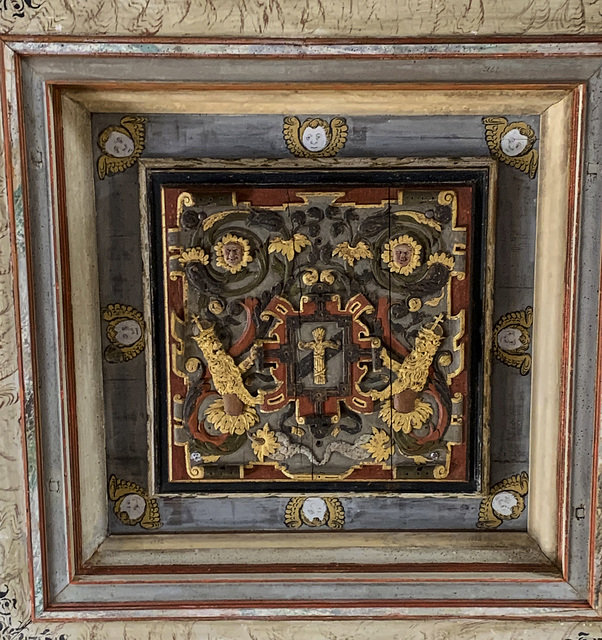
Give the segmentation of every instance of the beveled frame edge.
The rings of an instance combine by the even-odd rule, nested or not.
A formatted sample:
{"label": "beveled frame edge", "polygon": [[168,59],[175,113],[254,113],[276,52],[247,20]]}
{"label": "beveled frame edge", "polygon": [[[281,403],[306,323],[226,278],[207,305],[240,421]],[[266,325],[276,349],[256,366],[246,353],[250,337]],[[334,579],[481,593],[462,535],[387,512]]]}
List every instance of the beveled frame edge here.
{"label": "beveled frame edge", "polygon": [[[158,159],[147,159],[142,162],[141,167],[141,174],[144,167],[154,167],[156,168],[165,166],[165,161]],[[293,160],[286,161],[286,160],[281,163],[287,165],[288,164],[293,166],[307,164],[315,167],[316,162],[302,163],[304,162],[299,163]],[[175,161],[172,165],[174,168],[178,166],[183,166],[187,168],[194,164],[194,161],[186,163]],[[206,166],[217,161],[208,160],[195,163],[197,166]],[[491,164],[490,160],[483,161],[475,160],[475,164]],[[243,161],[246,166],[250,165],[248,161]],[[327,161],[321,164],[331,164]],[[235,163],[222,163],[220,164],[237,164]],[[262,163],[259,159],[256,163]],[[345,163],[345,160],[341,160],[341,163]],[[383,164],[389,164],[386,160]],[[141,185],[143,185],[145,181],[141,181]]]}

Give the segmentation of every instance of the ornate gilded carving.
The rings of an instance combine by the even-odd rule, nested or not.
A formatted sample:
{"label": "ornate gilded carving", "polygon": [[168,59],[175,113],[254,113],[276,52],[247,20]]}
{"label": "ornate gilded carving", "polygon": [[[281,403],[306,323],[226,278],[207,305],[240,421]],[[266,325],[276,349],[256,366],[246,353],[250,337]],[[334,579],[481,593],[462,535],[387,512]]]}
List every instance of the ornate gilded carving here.
{"label": "ornate gilded carving", "polygon": [[230,272],[232,274],[236,274],[249,264],[253,259],[251,253],[250,244],[248,240],[230,233],[227,233],[218,241],[214,247],[216,258],[216,265],[220,268]]}
{"label": "ornate gilded carving", "polygon": [[427,266],[429,267],[437,263],[441,264],[447,267],[451,271],[454,267],[455,261],[453,257],[443,252],[439,252],[432,255],[428,258],[427,262]]}
{"label": "ornate gilded carving", "polygon": [[338,256],[345,260],[349,266],[353,267],[356,261],[364,258],[369,259],[373,258],[373,254],[368,245],[364,241],[359,241],[356,246],[352,246],[347,242],[341,243],[334,248],[332,255],[334,257]]}
{"label": "ornate gilded carving", "polygon": [[518,475],[514,475],[498,483],[491,488],[488,496],[481,501],[477,527],[490,529],[498,527],[505,520],[515,519],[519,517],[525,508],[524,496],[528,493],[528,475],[525,471]]}
{"label": "ornate gilded carving", "polygon": [[300,253],[305,247],[311,246],[310,240],[304,235],[296,232],[290,239],[284,239],[279,236],[275,237],[270,241],[268,251],[272,253],[276,252],[281,254],[286,257],[289,262],[292,261],[296,253]]}
{"label": "ornate gilded carving", "polygon": [[345,145],[348,133],[348,127],[344,118],[340,117],[333,118],[330,123],[320,118],[308,118],[302,124],[296,116],[289,116],[284,118],[283,131],[285,141],[290,152],[297,157],[326,157],[335,156]]}
{"label": "ornate gilded carving", "polygon": [[252,406],[263,402],[265,392],[259,390],[256,396],[251,395],[245,386],[242,377],[242,373],[248,371],[253,365],[260,346],[256,345],[251,351],[250,356],[238,365],[235,364],[234,360],[225,350],[216,334],[213,325],[204,328],[199,320],[198,316],[194,316],[192,320],[196,325],[198,333],[192,337],[201,350],[206,361],[214,384],[217,391],[226,401],[233,400],[232,396],[239,400],[242,405]]}
{"label": "ornate gilded carving", "polygon": [[509,123],[505,117],[485,117],[484,120],[486,141],[492,156],[505,163],[529,175],[530,178],[534,178],[538,164],[538,152],[533,147],[536,140],[536,135],[532,128],[524,122],[520,121]]}
{"label": "ornate gilded carving", "polygon": [[[214,428],[223,433],[240,435],[247,431],[256,424],[259,420],[258,414],[252,406],[244,404],[240,408],[235,405],[234,408],[235,414],[227,413],[224,398],[220,397],[215,400],[205,411],[205,418],[212,424]],[[230,405],[234,404],[230,401]],[[229,408],[232,413],[232,408]]]}
{"label": "ornate gilded carving", "polygon": [[202,248],[195,247],[183,252],[180,257],[179,260],[182,266],[186,266],[188,264],[192,262],[199,262],[205,265],[209,263],[209,257]]}
{"label": "ornate gilded carving", "polygon": [[145,130],[144,125],[146,118],[131,116],[122,117],[119,125],[113,125],[106,128],[99,134],[98,145],[102,152],[98,160],[98,174],[101,180],[115,173],[122,172],[134,165],[144,150],[145,142]]}
{"label": "ornate gilded carving", "polygon": [[[262,479],[286,480],[399,479],[442,479],[450,472],[453,446],[463,440],[461,421],[465,405],[451,399],[463,393],[451,388],[457,376],[464,375],[464,309],[452,316],[452,272],[464,270],[467,235],[456,223],[457,203],[455,191],[415,190],[409,198],[413,210],[404,209],[401,191],[391,200],[388,188],[371,205],[357,204],[340,192],[297,191],[261,192],[258,202],[253,202],[253,190],[245,189],[245,201],[237,204],[237,193],[220,195],[222,204],[216,204],[215,196],[189,187],[186,198],[175,192],[169,220],[165,225],[169,261],[165,281],[178,305],[171,309],[169,339],[171,404],[168,408],[174,457],[182,460],[170,476],[184,481]],[[216,264],[215,247],[226,239],[247,240],[251,267],[234,273]],[[397,248],[400,244],[411,249],[409,262]],[[387,249],[397,272],[381,259]],[[408,263],[413,270],[407,277],[400,271]]]}
{"label": "ornate gilded carving", "polygon": [[112,363],[128,361],[134,358],[144,350],[145,344],[145,324],[141,312],[130,306],[116,303],[108,305],[103,311],[103,319],[108,322],[106,335],[111,344],[105,350],[104,354],[107,361]]}
{"label": "ornate gilded carving", "polygon": [[393,402],[389,399],[384,400],[379,415],[384,422],[393,428],[396,432],[401,431],[406,434],[408,434],[415,430],[421,429],[429,418],[433,415],[433,408],[427,403],[416,397],[412,397],[413,393],[410,397],[410,401],[413,401],[413,406],[409,411],[398,410],[395,406],[395,399]]}
{"label": "ornate gilded carving", "polygon": [[265,458],[275,453],[281,446],[276,437],[276,434],[270,429],[268,424],[264,424],[263,428],[259,429],[253,434],[251,435],[253,452],[256,454],[257,458],[260,462],[264,462]]}
{"label": "ornate gilded carving", "polygon": [[328,284],[333,284],[335,280],[335,276],[334,271],[330,269],[324,270],[320,272],[316,269],[310,268],[303,273],[302,280],[305,285],[312,286],[320,282]]}
{"label": "ornate gilded carving", "polygon": [[362,445],[371,455],[375,462],[386,462],[391,457],[393,446],[394,446],[389,435],[385,430],[372,427],[372,434],[368,442]]}
{"label": "ornate gilded carving", "polygon": [[370,397],[374,400],[385,400],[409,390],[417,393],[422,392],[427,381],[429,370],[436,352],[443,339],[443,332],[440,325],[444,316],[438,315],[431,326],[422,328],[419,332],[412,350],[401,364],[390,357],[386,349],[381,350],[380,355],[383,365],[392,371],[396,375],[396,379],[382,391],[370,391]]}
{"label": "ornate gilded carving", "polygon": [[403,275],[410,275],[420,264],[421,247],[416,240],[406,234],[390,240],[384,245],[384,249],[382,253],[382,259],[388,266],[390,271]]}
{"label": "ornate gilded carving", "polygon": [[519,369],[522,375],[527,375],[531,367],[531,355],[527,353],[531,343],[531,337],[530,332],[533,320],[533,312],[531,307],[527,307],[522,311],[510,312],[502,316],[495,325],[493,333],[493,352],[496,358],[505,364]]}
{"label": "ornate gilded carving", "polygon": [[150,498],[146,490],[136,483],[119,479],[112,475],[109,481],[109,498],[115,502],[113,510],[118,519],[124,524],[132,526],[139,524],[142,528],[149,529],[159,528],[161,524],[158,503],[154,498]]}
{"label": "ornate gilded carving", "polygon": [[319,527],[325,525],[332,529],[342,529],[345,523],[345,512],[342,504],[339,499],[332,497],[312,497],[308,498],[302,497],[294,497],[286,504],[284,521],[287,527],[292,528],[299,528],[304,524],[310,527]]}
{"label": "ornate gilded carving", "polygon": [[325,385],[327,380],[327,370],[325,360],[326,349],[336,349],[340,348],[339,342],[325,339],[326,335],[326,330],[322,327],[318,327],[312,331],[313,341],[298,341],[298,348],[301,350],[309,350],[313,352],[313,375],[314,383],[318,385]]}

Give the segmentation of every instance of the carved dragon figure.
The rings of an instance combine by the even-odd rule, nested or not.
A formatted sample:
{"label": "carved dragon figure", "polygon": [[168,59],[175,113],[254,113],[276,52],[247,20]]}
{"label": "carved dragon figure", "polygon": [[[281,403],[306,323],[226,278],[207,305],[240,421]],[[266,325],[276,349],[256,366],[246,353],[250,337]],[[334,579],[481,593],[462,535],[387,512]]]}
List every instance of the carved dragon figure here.
{"label": "carved dragon figure", "polygon": [[384,365],[396,374],[396,378],[391,385],[381,391],[374,390],[369,393],[373,400],[384,400],[408,390],[418,393],[423,390],[428,378],[428,373],[434,357],[443,339],[442,331],[440,326],[443,316],[439,315],[435,319],[431,327],[421,329],[416,337],[415,344],[411,352],[401,364],[390,357],[386,349],[381,349],[381,358]]}
{"label": "carved dragon figure", "polygon": [[[226,413],[237,415],[243,411],[243,406],[251,406],[260,404],[264,401],[265,392],[259,390],[254,397],[245,387],[242,374],[251,368],[261,347],[257,344],[252,347],[247,358],[237,365],[232,357],[225,350],[215,332],[213,325],[205,329],[201,324],[197,315],[192,318],[199,331],[193,338],[201,350],[206,360],[216,390],[224,399]],[[232,402],[236,398],[240,403]],[[228,405],[232,405],[230,411]]]}

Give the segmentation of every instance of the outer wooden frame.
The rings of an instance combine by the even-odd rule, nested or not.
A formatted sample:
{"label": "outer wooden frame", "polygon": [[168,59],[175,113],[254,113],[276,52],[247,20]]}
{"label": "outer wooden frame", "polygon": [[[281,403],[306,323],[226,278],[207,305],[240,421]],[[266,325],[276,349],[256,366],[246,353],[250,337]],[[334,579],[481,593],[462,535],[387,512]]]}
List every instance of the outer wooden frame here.
{"label": "outer wooden frame", "polygon": [[[546,365],[550,365],[549,353],[556,354],[564,364],[563,368],[556,368],[562,376],[561,396],[556,398],[556,407],[561,406],[561,424],[567,427],[570,420],[578,420],[579,426],[585,428],[593,422],[594,429],[593,438],[595,458],[597,453],[597,437],[599,422],[599,411],[593,414],[594,398],[598,397],[600,376],[594,372],[598,370],[597,358],[592,357],[592,347],[595,356],[598,334],[598,298],[591,299],[581,296],[581,307],[577,316],[575,303],[579,293],[589,295],[596,290],[599,279],[599,228],[591,216],[582,220],[582,225],[587,225],[585,232],[579,238],[579,189],[580,181],[582,121],[584,92],[583,87],[572,90],[565,85],[561,89],[566,97],[547,105],[542,120],[542,145],[548,145],[545,154],[542,148],[542,179],[541,195],[552,211],[559,200],[568,204],[568,211],[560,217],[559,226],[549,233],[542,233],[538,242],[538,278],[546,279],[547,274],[556,273],[559,261],[563,270],[566,264],[567,281],[551,278],[547,284],[555,289],[545,291],[545,296],[556,299],[565,313],[537,319],[537,293],[536,298],[536,326],[543,327],[548,320],[561,326],[551,326],[551,331],[542,333],[551,336],[564,336],[562,351],[558,349],[558,341],[551,345],[536,340],[534,347],[534,370],[544,371]],[[485,617],[511,616],[526,617],[556,617],[587,618],[598,617],[595,608],[597,604],[594,537],[595,523],[595,510],[586,502],[581,506],[575,502],[584,486],[590,485],[594,504],[597,496],[595,484],[587,482],[592,468],[588,465],[583,465],[575,470],[582,476],[576,479],[573,475],[572,483],[561,477],[557,491],[564,499],[572,486],[571,502],[576,510],[574,514],[567,500],[562,501],[566,508],[560,510],[559,526],[549,527],[550,521],[544,515],[539,519],[536,513],[532,515],[531,529],[540,527],[539,538],[543,549],[557,558],[565,573],[569,568],[570,546],[565,535],[574,536],[581,523],[589,526],[589,550],[584,559],[589,564],[587,596],[582,600],[562,603],[552,600],[533,603],[511,601],[497,602],[479,600],[469,603],[464,600],[440,600],[436,602],[416,601],[413,607],[396,600],[379,597],[375,600],[362,601],[360,606],[356,598],[345,601],[340,600],[327,600],[322,603],[296,600],[293,608],[286,602],[271,600],[269,608],[242,609],[233,601],[223,600],[208,604],[195,606],[191,609],[180,609],[178,615],[182,617],[247,617],[282,617],[293,618],[298,616],[331,617],[396,617],[419,616],[424,617],[459,615]],[[21,208],[25,203],[25,211],[32,206],[33,194],[27,197],[27,182],[22,180],[21,173],[26,165],[22,147],[24,122],[19,107],[21,86],[19,75],[19,60],[12,57],[11,51],[4,50],[4,64],[8,72],[3,85],[4,110],[3,129],[5,136],[5,155],[12,160],[12,170],[7,171],[7,205],[13,214],[12,223],[22,221]],[[39,497],[34,488],[38,478],[44,481],[42,493],[47,503],[57,502],[56,507],[68,516],[78,513],[77,508],[72,511],[64,509],[64,501],[69,499],[58,478],[45,476],[43,468],[30,468],[30,495],[32,544],[39,550],[41,541],[36,539],[37,531],[45,532],[44,527],[38,528],[37,522],[38,512],[37,503]],[[61,596],[67,595],[64,588],[53,604],[54,614],[49,612],[49,607],[38,599],[37,615],[60,617],[66,615],[62,611],[78,609],[80,618],[99,615],[91,612],[98,608],[90,604],[69,605],[61,603]],[[14,561],[11,570],[15,589],[21,589],[21,596],[25,595],[19,578],[27,564],[24,559],[22,546],[16,534],[8,537],[15,546]],[[19,440],[14,438],[16,424],[13,419],[13,431],[7,430],[9,447],[4,448],[7,474],[18,469],[18,455],[10,457],[10,451],[18,454]],[[28,401],[33,398],[41,405],[45,399],[33,394],[21,398],[27,425],[26,435],[37,433],[31,429],[35,415]],[[17,240],[15,258],[26,258],[30,264],[30,273],[34,269],[36,257],[24,251],[25,247],[19,239],[17,225],[13,224],[13,235]],[[29,359],[28,348],[22,349],[21,386],[26,392],[31,378],[28,374]],[[67,266],[66,251],[71,243],[64,229],[57,239],[59,252],[63,257],[58,273]],[[596,261],[589,274],[577,268],[579,255],[576,249],[581,238],[581,254]],[[149,613],[141,602],[134,610],[128,607],[116,615],[122,617],[148,617]],[[567,455],[573,445],[568,438],[569,428],[559,430],[561,446],[560,459]],[[14,527],[17,532],[22,520],[18,510],[24,509],[23,494],[20,494],[18,501],[11,503],[15,505]],[[595,136],[600,126],[595,116],[600,106],[593,100],[591,108],[594,115],[589,124],[590,135]],[[17,305],[29,302],[21,267],[18,287],[23,299],[14,299]],[[364,591],[375,576],[364,575],[357,584]],[[68,195],[59,189],[54,195],[59,208]],[[560,165],[544,170],[543,157],[551,158]],[[193,597],[194,583],[187,582],[185,591],[188,602]],[[113,582],[112,593],[118,599],[124,588]],[[456,574],[456,579],[480,584],[474,577]],[[167,614],[167,610],[161,612],[161,603],[154,602],[151,609],[159,615]],[[59,295],[57,302],[60,307],[71,301],[70,296]],[[584,401],[573,404],[573,384]],[[545,512],[546,504],[532,495],[531,499]],[[26,616],[26,598],[19,597],[19,606]],[[555,386],[548,383],[542,392],[555,394]],[[77,411],[77,407],[67,405],[64,411],[70,411],[72,419]],[[16,398],[16,391],[9,391],[6,395],[10,402]],[[26,338],[29,334],[28,327],[22,326],[21,338]],[[30,462],[35,458],[35,447],[29,446]],[[28,171],[35,172],[35,151]],[[6,380],[15,374],[8,364]],[[586,197],[597,199],[600,195],[593,189],[594,195],[586,193]],[[577,355],[583,364],[572,369]],[[75,582],[82,582],[83,576],[78,578],[69,570]],[[542,576],[532,575],[531,581],[542,581]],[[550,473],[549,466],[544,465],[543,477]],[[409,574],[404,579],[414,580],[420,576]],[[58,143],[54,137],[47,142],[54,147]],[[536,458],[531,473],[538,474]],[[571,569],[578,573],[582,560]],[[546,406],[554,406],[554,398],[550,397]],[[66,368],[67,384],[70,376],[75,375]],[[593,81],[592,96],[595,100],[596,85]],[[15,48],[27,49],[27,45],[15,44]],[[534,416],[535,421],[542,419],[536,414],[540,409],[536,408]],[[3,522],[10,521],[11,508]],[[565,175],[567,180],[557,180],[559,175]],[[585,210],[590,209],[594,203],[589,201]],[[37,325],[46,321],[38,316]],[[35,593],[43,595],[44,590],[37,589]],[[6,275],[10,277],[10,268],[6,268]],[[135,544],[140,544],[140,540],[129,540]],[[550,529],[557,532],[551,535],[547,533]],[[222,581],[232,579],[222,575]],[[591,318],[597,319],[592,328]],[[69,313],[64,317],[69,324]],[[548,480],[556,478],[553,472]],[[98,581],[92,580],[92,584],[99,585]],[[319,580],[326,583],[324,575]],[[540,295],[544,295],[544,290],[540,288]],[[550,261],[548,265],[545,261],[544,256]],[[593,379],[597,387],[592,388]],[[11,113],[8,108],[9,104],[13,109]],[[432,578],[424,581],[433,583]],[[549,578],[544,577],[543,581],[548,582]],[[540,484],[545,494],[544,484]],[[336,545],[342,541],[338,537]],[[26,313],[20,317],[28,318]],[[585,73],[581,67],[579,73]],[[548,135],[551,130],[555,135]]]}

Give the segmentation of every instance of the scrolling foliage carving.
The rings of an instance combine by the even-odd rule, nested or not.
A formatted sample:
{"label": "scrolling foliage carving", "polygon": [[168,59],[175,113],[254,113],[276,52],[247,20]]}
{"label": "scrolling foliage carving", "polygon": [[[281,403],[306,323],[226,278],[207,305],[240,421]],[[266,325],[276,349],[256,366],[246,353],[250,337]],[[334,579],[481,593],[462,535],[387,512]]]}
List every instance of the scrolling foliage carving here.
{"label": "scrolling foliage carving", "polygon": [[164,188],[163,233],[163,300],[159,311],[165,331],[166,418],[169,480],[174,482],[291,481],[425,481],[466,479],[468,461],[467,444],[468,389],[466,320],[469,307],[467,243],[471,212],[470,186],[457,189],[346,188],[337,190],[262,188],[220,189],[196,186],[188,188]]}

